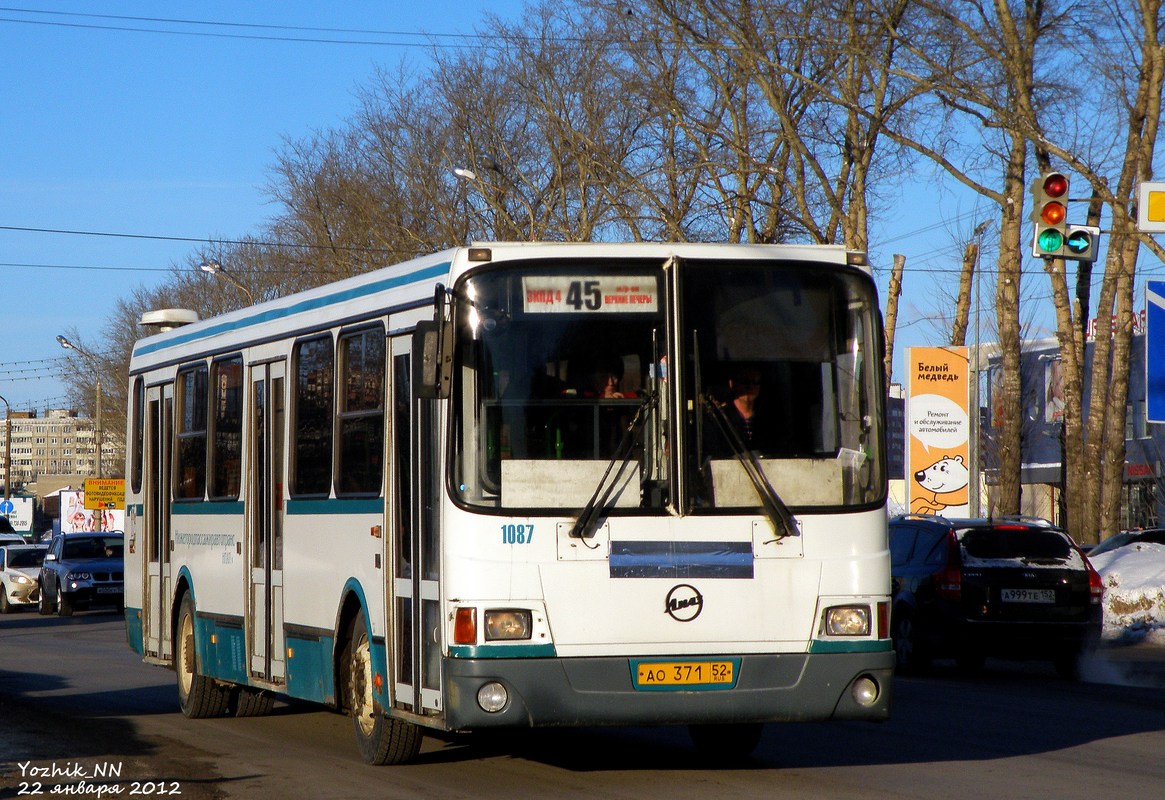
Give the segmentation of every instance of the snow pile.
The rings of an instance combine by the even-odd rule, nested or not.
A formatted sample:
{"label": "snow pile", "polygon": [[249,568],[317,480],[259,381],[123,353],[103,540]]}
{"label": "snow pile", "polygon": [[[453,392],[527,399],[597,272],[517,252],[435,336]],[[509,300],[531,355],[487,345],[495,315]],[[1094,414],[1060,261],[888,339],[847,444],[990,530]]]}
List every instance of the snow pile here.
{"label": "snow pile", "polygon": [[1112,643],[1150,642],[1165,645],[1165,545],[1146,543],[1127,545],[1089,559],[1102,578],[1105,592],[1103,602],[1103,640]]}

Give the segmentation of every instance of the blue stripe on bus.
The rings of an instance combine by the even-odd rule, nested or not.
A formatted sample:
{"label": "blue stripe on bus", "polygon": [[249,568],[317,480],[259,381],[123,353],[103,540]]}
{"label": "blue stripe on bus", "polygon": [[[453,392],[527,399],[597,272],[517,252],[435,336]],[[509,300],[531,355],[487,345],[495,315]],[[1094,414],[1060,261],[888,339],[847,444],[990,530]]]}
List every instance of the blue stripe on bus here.
{"label": "blue stripe on bus", "polygon": [[385,498],[349,499],[332,499],[322,498],[310,500],[288,500],[285,507],[287,515],[327,515],[350,514],[383,514],[385,509]]}
{"label": "blue stripe on bus", "polygon": [[870,640],[871,639],[845,640],[836,639],[828,640],[817,640],[810,642],[809,653],[825,653],[886,652],[892,650],[892,641],[888,639]]}
{"label": "blue stripe on bus", "polygon": [[327,295],[304,300],[286,307],[261,311],[239,320],[220,323],[185,333],[180,333],[161,342],[143,345],[134,352],[136,357],[228,332],[236,332],[243,328],[268,322],[297,314],[347,302],[379,292],[448,275],[452,262],[443,262],[434,266],[401,276],[387,278]]}
{"label": "blue stripe on bus", "polygon": [[610,578],[720,578],[753,579],[753,555],[752,542],[648,541],[612,541],[609,564]]}
{"label": "blue stripe on bus", "polygon": [[[291,515],[383,514],[385,507],[384,498],[353,499],[287,500],[286,505],[286,512]],[[193,501],[189,502],[173,502],[171,511],[175,516],[184,515],[243,515],[246,505],[241,501]]]}
{"label": "blue stripe on bus", "polygon": [[513,658],[556,658],[556,650],[554,644],[487,644],[485,645],[449,645],[449,657],[456,658],[492,659]]}
{"label": "blue stripe on bus", "polygon": [[244,503],[240,501],[195,501],[191,502],[173,502],[171,508],[171,512],[174,516],[185,515],[242,515],[244,511]]}

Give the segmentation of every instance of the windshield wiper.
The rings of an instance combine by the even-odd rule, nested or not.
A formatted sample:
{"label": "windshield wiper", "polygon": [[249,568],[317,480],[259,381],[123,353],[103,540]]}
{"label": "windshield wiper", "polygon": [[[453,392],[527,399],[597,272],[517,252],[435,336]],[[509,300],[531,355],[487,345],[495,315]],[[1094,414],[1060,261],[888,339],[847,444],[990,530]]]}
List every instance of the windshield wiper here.
{"label": "windshield wiper", "polygon": [[698,395],[706,413],[713,419],[724,439],[728,442],[734,453],[757,492],[766,515],[773,527],[778,539],[799,535],[795,518],[772,486],[753,452],[747,448],[736,429],[728,419],[721,405],[705,392]]}
{"label": "windshield wiper", "polygon": [[[572,538],[591,538],[595,535],[598,525],[615,489],[619,486],[621,477],[630,462],[635,447],[642,437],[650,411],[657,404],[657,393],[652,391],[640,405],[626,429],[615,454],[610,461],[593,494],[579,514],[569,533]],[[619,466],[613,477],[608,483],[608,478],[617,465]]]}

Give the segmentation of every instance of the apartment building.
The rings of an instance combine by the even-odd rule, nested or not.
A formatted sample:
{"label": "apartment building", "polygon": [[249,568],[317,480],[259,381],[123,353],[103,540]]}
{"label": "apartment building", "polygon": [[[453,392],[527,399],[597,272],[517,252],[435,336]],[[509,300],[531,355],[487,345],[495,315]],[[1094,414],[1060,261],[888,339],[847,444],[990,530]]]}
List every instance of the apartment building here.
{"label": "apartment building", "polygon": [[[7,484],[9,469],[12,477],[12,490],[36,482],[41,475],[76,475],[84,477],[96,475],[95,425],[93,419],[78,416],[76,411],[65,409],[49,409],[40,414],[35,411],[11,411],[9,424],[0,425],[0,484]],[[106,442],[105,467],[110,467],[109,443]],[[9,428],[11,432],[11,443],[7,440]]]}

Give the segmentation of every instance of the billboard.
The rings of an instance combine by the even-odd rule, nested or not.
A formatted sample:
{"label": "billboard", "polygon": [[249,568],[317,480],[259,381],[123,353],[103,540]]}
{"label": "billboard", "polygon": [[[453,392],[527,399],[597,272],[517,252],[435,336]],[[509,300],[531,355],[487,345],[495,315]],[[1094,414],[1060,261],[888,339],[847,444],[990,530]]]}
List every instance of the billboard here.
{"label": "billboard", "polygon": [[907,506],[911,513],[953,517],[969,517],[969,486],[973,477],[970,472],[969,349],[965,347],[913,347],[908,349],[907,449]]}
{"label": "billboard", "polygon": [[60,533],[93,532],[96,528],[95,515],[102,514],[101,531],[124,531],[125,515],[124,510],[94,510],[86,508],[85,493],[81,491],[60,491]]}

